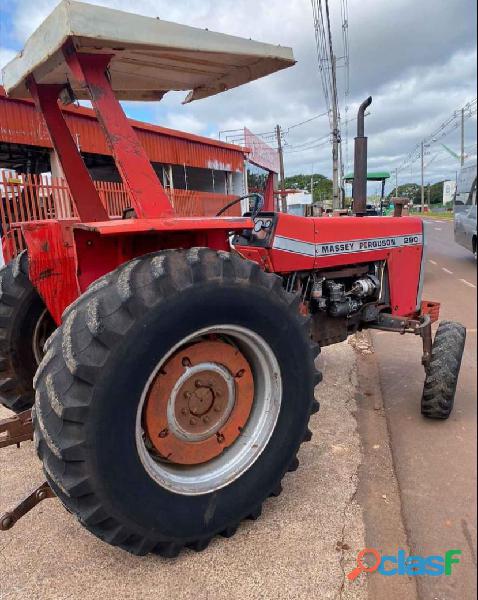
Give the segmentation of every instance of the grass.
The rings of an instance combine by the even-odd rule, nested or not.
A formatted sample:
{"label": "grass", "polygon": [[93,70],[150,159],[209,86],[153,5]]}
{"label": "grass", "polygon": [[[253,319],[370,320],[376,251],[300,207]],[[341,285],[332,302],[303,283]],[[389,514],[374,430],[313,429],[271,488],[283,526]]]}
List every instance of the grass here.
{"label": "grass", "polygon": [[426,218],[430,218],[447,221],[452,220],[453,220],[453,211],[442,212],[428,211],[430,212],[420,213],[411,213],[412,216],[416,216]]}

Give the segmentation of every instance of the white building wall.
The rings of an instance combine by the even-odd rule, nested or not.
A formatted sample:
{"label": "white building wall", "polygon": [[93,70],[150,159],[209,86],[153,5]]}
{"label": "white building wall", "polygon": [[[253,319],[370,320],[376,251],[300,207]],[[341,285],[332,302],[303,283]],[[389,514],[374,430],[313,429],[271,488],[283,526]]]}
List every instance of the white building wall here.
{"label": "white building wall", "polygon": [[452,180],[448,180],[443,182],[443,205],[447,205],[446,204],[453,201],[454,196],[456,189],[456,181]]}

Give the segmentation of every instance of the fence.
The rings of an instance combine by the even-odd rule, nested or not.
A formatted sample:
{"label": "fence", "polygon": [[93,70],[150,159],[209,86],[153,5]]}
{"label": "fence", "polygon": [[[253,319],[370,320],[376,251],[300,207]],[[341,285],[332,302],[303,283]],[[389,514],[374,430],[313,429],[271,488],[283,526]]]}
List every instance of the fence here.
{"label": "fence", "polygon": [[[78,215],[67,182],[61,178],[53,178],[43,175],[19,175],[0,170],[0,236],[2,236],[5,262],[12,259],[17,253],[26,247],[20,229],[11,229],[10,224],[38,220],[78,218]],[[226,204],[232,200],[235,196],[191,190],[166,189],[176,214],[180,216],[213,216]],[[129,196],[122,183],[95,181],[95,186],[108,213],[111,218],[121,218],[125,209],[131,207]],[[224,215],[240,215],[240,204],[227,210]]]}

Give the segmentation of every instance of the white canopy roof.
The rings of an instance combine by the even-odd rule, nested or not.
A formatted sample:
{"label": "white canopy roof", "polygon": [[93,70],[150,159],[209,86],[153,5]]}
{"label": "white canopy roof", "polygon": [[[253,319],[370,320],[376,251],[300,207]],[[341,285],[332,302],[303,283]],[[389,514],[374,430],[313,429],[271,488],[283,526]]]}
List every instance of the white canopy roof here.
{"label": "white canopy roof", "polygon": [[29,97],[25,83],[26,79],[32,73],[38,83],[62,83],[69,81],[79,99],[88,97],[72,78],[62,54],[62,46],[70,37],[79,52],[109,53],[114,55],[110,64],[111,83],[119,99],[158,100],[169,90],[190,90],[185,102],[207,97],[251,81],[295,64],[291,48],[272,45],[147,17],[69,0],[63,0],[26,42],[24,49],[3,69],[3,84],[10,97]]}

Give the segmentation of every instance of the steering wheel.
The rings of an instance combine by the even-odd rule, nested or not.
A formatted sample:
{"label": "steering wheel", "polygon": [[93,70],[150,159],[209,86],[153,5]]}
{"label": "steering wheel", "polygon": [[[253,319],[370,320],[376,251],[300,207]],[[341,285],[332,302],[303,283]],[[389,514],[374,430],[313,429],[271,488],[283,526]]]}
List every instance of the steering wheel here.
{"label": "steering wheel", "polygon": [[237,198],[227,204],[219,210],[215,216],[217,217],[221,216],[224,212],[244,199],[251,198],[255,198],[254,205],[251,212],[251,219],[254,220],[255,218],[261,211],[264,205],[264,198],[261,194],[257,193],[252,193],[247,195]]}

